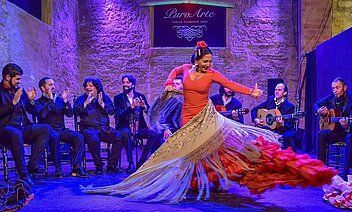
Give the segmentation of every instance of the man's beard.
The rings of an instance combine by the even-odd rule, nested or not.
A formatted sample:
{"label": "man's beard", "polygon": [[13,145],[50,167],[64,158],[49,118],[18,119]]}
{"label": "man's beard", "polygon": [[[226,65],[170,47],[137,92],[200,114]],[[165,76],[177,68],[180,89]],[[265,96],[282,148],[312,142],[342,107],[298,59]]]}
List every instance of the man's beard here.
{"label": "man's beard", "polygon": [[12,81],[11,79],[10,83],[9,83],[12,89],[16,89],[19,88],[19,83],[14,85],[12,82]]}
{"label": "man's beard", "polygon": [[231,97],[234,95],[233,92],[225,92],[224,94],[226,95],[224,96]]}
{"label": "man's beard", "polygon": [[335,98],[339,100],[344,100],[345,96],[345,91],[344,93],[335,95]]}
{"label": "man's beard", "polygon": [[132,91],[133,89],[133,87],[125,86],[123,86],[123,91],[124,93],[128,93]]}

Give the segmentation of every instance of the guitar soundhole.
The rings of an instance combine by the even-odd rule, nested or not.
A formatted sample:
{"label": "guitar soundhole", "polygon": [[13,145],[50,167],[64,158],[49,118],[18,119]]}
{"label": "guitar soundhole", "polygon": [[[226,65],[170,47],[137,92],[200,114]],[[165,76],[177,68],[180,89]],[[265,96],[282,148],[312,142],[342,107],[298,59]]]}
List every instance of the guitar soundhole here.
{"label": "guitar soundhole", "polygon": [[268,114],[266,118],[266,121],[268,125],[272,125],[275,120],[274,117],[270,114]]}

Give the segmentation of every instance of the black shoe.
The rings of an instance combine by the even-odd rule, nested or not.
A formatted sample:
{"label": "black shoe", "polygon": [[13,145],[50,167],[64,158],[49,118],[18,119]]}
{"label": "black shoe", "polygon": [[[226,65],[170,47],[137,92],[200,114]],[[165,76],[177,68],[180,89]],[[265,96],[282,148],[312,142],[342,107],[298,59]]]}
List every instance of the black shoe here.
{"label": "black shoe", "polygon": [[348,178],[347,180],[348,177],[347,177],[349,173],[349,170],[344,169],[340,174],[339,172],[339,175],[343,180],[347,182]]}
{"label": "black shoe", "polygon": [[108,165],[106,171],[106,172],[111,173],[118,173],[120,171],[119,167],[112,165]]}
{"label": "black shoe", "polygon": [[37,166],[35,167],[28,167],[28,172],[31,174],[37,174],[41,175],[45,173],[44,169],[41,168]]}
{"label": "black shoe", "polygon": [[58,167],[57,168],[56,166],[55,171],[53,175],[58,178],[64,177],[63,176],[62,170],[61,166]]}
{"label": "black shoe", "polygon": [[137,162],[137,168],[136,166],[137,170],[145,163],[139,162]]}
{"label": "black shoe", "polygon": [[135,172],[135,167],[133,163],[134,162],[130,162],[128,167],[126,171],[127,174],[133,174],[131,173]]}
{"label": "black shoe", "polygon": [[347,182],[347,177],[348,179],[347,174],[344,173],[340,173],[339,175],[343,180]]}
{"label": "black shoe", "polygon": [[96,174],[98,175],[103,174],[103,167],[96,167],[95,171],[95,175]]}
{"label": "black shoe", "polygon": [[28,186],[33,187],[34,185],[33,181],[32,180],[29,176],[25,176],[27,177],[21,177],[21,180],[27,184]]}
{"label": "black shoe", "polygon": [[90,176],[80,168],[76,168],[72,170],[71,175],[75,177],[79,177],[86,178]]}

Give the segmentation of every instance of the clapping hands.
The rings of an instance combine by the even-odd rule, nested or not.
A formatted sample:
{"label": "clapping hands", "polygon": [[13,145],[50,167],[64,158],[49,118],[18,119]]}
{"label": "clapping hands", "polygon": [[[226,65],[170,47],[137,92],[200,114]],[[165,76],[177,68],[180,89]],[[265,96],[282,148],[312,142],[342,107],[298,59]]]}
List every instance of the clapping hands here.
{"label": "clapping hands", "polygon": [[61,97],[65,103],[68,101],[68,97],[70,90],[69,92],[69,88],[66,88],[63,92],[61,96]]}

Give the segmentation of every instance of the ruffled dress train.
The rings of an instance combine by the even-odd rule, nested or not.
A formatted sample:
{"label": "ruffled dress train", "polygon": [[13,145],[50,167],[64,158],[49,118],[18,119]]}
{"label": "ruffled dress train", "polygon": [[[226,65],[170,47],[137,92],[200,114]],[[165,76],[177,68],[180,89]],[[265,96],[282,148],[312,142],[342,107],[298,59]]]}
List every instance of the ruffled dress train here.
{"label": "ruffled dress train", "polygon": [[173,135],[134,173],[118,184],[104,187],[82,187],[83,192],[97,194],[122,195],[129,200],[152,202],[167,202],[172,203],[182,201],[187,192],[191,188],[198,191],[197,199],[210,198],[210,188],[213,182],[222,182],[222,186],[226,187],[228,181],[233,181],[248,188],[252,194],[260,194],[279,185],[299,186],[303,187],[312,186],[320,186],[330,183],[333,176],[337,174],[335,170],[324,165],[321,161],[311,158],[307,155],[298,155],[290,149],[280,150],[279,135],[267,130],[239,123],[226,118],[217,112],[210,100],[206,107]]}

